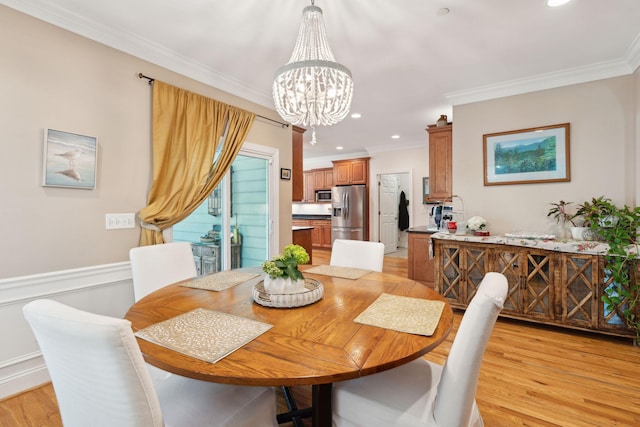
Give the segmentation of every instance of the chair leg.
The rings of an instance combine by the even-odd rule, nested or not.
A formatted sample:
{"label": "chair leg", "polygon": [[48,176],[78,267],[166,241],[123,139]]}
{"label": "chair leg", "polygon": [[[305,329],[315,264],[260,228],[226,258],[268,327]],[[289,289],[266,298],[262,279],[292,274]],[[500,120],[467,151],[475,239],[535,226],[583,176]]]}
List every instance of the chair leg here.
{"label": "chair leg", "polygon": [[289,410],[288,412],[277,415],[277,420],[278,424],[281,424],[292,421],[295,427],[303,427],[302,418],[306,418],[311,417],[312,413],[312,408],[298,409],[294,398],[290,388],[291,387],[283,386],[281,387],[284,397],[285,401]]}

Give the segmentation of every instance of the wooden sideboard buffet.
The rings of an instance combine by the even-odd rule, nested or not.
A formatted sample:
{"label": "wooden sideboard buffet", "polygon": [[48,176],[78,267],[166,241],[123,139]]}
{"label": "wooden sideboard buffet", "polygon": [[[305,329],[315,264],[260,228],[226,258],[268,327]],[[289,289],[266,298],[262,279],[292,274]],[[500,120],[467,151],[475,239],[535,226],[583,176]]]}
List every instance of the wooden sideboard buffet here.
{"label": "wooden sideboard buffet", "polygon": [[435,263],[435,290],[449,300],[453,307],[466,308],[486,272],[495,271],[505,274],[509,283],[509,291],[501,316],[612,335],[634,337],[635,333],[628,328],[616,313],[606,307],[600,298],[605,288],[611,284],[611,279],[605,275],[604,255],[607,246],[600,243],[576,241],[559,242],[551,241],[536,241],[498,236],[489,238],[463,235],[450,235],[438,233],[433,235]]}

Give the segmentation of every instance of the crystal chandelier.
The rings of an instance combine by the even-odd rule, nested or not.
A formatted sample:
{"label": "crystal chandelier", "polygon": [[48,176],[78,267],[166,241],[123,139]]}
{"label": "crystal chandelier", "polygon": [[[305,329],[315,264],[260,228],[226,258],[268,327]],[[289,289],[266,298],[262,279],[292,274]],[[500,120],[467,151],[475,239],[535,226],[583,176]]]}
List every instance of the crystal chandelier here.
{"label": "crystal chandelier", "polygon": [[350,70],[340,64],[336,63],[328,43],[321,9],[313,4],[315,0],[311,0],[311,6],[304,7],[302,20],[294,50],[287,64],[276,70],[272,88],[276,110],[284,120],[295,125],[310,125],[312,129],[311,145],[316,143],[315,127],[319,125],[331,125],[339,122],[345,118],[349,111],[353,92],[353,83]]}

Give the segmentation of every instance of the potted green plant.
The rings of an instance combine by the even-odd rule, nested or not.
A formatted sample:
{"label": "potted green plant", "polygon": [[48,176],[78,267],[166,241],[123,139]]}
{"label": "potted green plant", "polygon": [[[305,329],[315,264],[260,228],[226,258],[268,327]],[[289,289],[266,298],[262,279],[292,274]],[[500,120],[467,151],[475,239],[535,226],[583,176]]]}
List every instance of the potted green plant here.
{"label": "potted green plant", "polygon": [[583,222],[583,227],[587,228],[583,233],[584,240],[600,240],[599,232],[602,225],[613,223],[613,214],[618,210],[609,198],[600,197],[591,199],[591,201],[586,201],[581,204],[573,217],[574,221],[581,217]]}
{"label": "potted green plant", "polygon": [[572,238],[577,240],[582,239],[583,228],[578,226],[575,220],[577,218],[575,214],[570,214],[570,205],[574,203],[561,200],[557,203],[551,203],[551,207],[547,213],[547,217],[553,217],[562,228],[563,231],[566,230],[566,226],[570,224]]}
{"label": "potted green plant", "polygon": [[[617,208],[609,199],[595,199],[602,208],[591,216],[590,228],[609,246],[605,258],[605,287],[601,299],[604,304],[605,314],[614,311],[636,335],[636,342],[640,344],[640,322],[636,316],[637,308],[640,299],[638,279],[637,275],[638,231],[640,227],[640,207],[631,208],[626,205],[622,208]],[[632,245],[636,245],[636,251],[630,250]]]}
{"label": "potted green plant", "polygon": [[276,294],[290,294],[303,292],[305,288],[305,284],[304,277],[298,266],[309,262],[310,258],[307,252],[302,246],[294,244],[288,244],[284,249],[282,253],[271,260],[268,260],[262,263],[263,272],[267,273],[263,283],[266,292]]}

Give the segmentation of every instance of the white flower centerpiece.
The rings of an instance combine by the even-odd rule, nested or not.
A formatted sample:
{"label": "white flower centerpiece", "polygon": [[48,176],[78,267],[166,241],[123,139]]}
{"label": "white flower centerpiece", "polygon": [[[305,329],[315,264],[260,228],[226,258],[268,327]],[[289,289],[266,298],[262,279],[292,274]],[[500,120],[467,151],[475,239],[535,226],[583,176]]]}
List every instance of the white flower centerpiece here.
{"label": "white flower centerpiece", "polygon": [[487,224],[487,220],[482,217],[478,216],[473,216],[467,221],[466,226],[467,230],[471,231],[475,235],[489,235],[489,232],[484,230]]}
{"label": "white flower centerpiece", "polygon": [[305,292],[305,281],[302,272],[298,269],[298,265],[308,263],[310,258],[307,252],[302,246],[291,244],[285,247],[282,253],[270,261],[265,261],[262,265],[263,270],[267,275],[264,280],[264,290],[271,294],[289,294]]}

